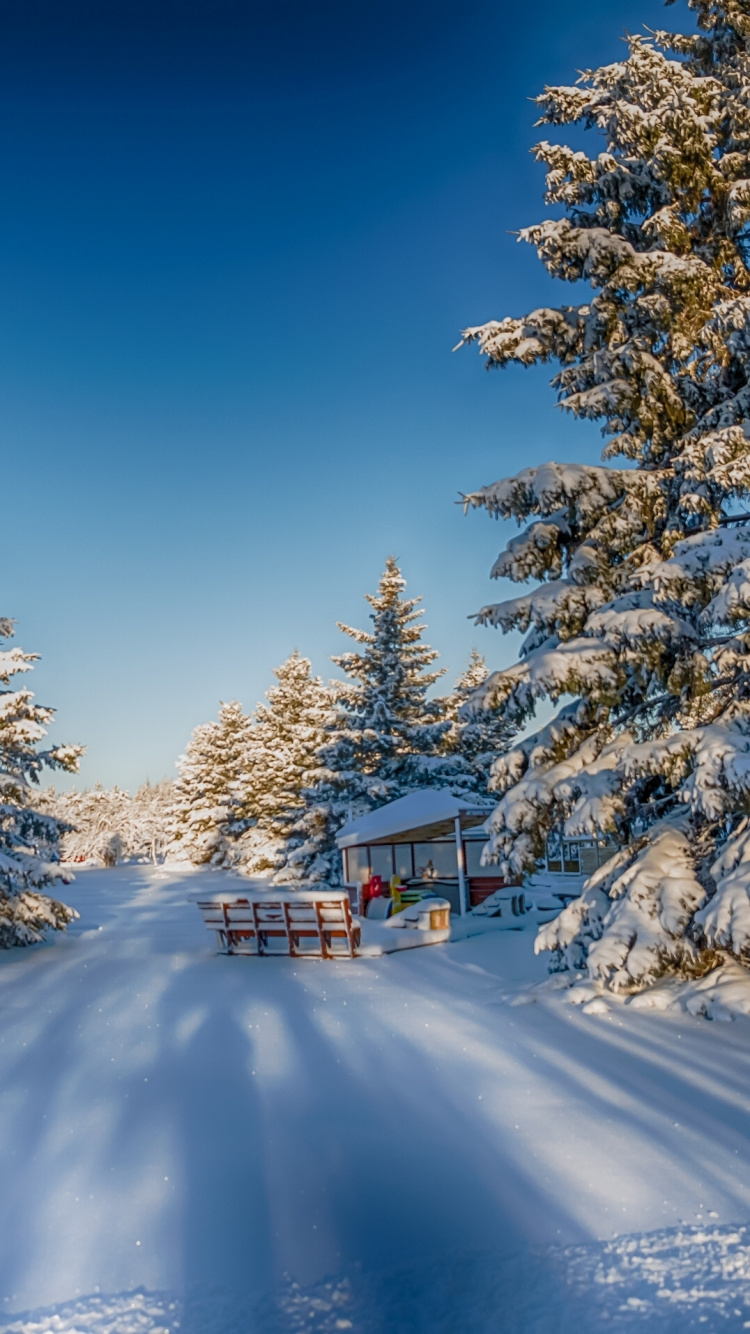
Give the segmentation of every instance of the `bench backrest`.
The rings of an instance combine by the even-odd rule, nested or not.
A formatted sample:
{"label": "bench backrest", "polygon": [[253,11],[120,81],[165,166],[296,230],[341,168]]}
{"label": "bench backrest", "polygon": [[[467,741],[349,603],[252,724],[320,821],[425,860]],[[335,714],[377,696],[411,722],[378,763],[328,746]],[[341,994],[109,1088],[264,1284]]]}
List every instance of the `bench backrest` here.
{"label": "bench backrest", "polygon": [[322,921],[327,925],[345,924],[350,918],[349,903],[344,899],[321,899],[313,901],[305,900],[295,904],[287,899],[283,901],[264,900],[223,902],[205,901],[198,903],[205,925],[210,929],[248,930],[254,928],[256,924],[261,927],[285,924],[284,907],[291,925],[316,925],[319,913]]}
{"label": "bench backrest", "polygon": [[[270,940],[285,940],[287,953],[311,953],[300,942],[317,940],[317,950],[313,944],[313,952],[318,952],[324,957],[341,953],[341,949],[332,947],[334,938],[345,944],[345,952],[352,958],[359,939],[359,927],[353,923],[349,901],[347,896],[306,895],[297,899],[288,893],[278,900],[268,897],[239,898],[231,901],[199,901],[198,906],[207,929],[215,931],[221,947],[230,953],[247,951],[243,942],[254,940],[257,953],[268,953]],[[270,952],[279,953],[275,947]]]}

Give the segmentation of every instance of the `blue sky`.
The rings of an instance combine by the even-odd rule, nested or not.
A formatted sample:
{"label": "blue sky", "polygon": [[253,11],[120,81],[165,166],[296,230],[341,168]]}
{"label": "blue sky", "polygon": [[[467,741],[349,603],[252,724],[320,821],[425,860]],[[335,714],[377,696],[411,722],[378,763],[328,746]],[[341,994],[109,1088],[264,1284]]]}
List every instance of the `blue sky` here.
{"label": "blue sky", "polygon": [[2,612],[17,619],[17,643],[43,655],[32,682],[40,699],[58,709],[53,737],[87,745],[81,781],[132,786],[170,774],[193,726],[213,715],[220,699],[239,698],[249,710],[272,681],[271,670],[297,646],[323,675],[343,642],[334,622],[362,623],[386,555],[399,556],[412,593],[424,594],[429,634],[452,680],[475,642],[495,667],[511,660],[514,646],[495,631],[473,629],[467,614],[501,592],[487,576],[504,534],[483,515],[462,517],[455,496],[548,457],[596,459],[599,435],[557,413],[544,371],[486,374],[475,351],[450,354],[461,327],[570,297],[551,287],[534,256],[509,233],[543,216],[542,173],[527,151],[534,140],[532,96],[547,82],[569,82],[577,69],[618,58],[623,31],[688,21],[686,11],[646,0],[521,4],[432,0],[243,1],[76,3],[17,0],[0,6],[0,419],[5,476]]}

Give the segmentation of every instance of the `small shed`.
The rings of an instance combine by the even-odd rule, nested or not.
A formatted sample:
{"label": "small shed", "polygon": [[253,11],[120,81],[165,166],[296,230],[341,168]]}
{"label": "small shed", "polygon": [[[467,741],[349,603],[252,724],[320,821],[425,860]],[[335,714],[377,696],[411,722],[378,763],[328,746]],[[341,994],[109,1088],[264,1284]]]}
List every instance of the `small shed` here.
{"label": "small shed", "polygon": [[463,914],[507,882],[497,875],[497,867],[481,867],[481,853],[488,839],[483,827],[495,804],[492,799],[457,797],[447,789],[420,789],[345,824],[336,839],[342,854],[344,878],[349,885],[365,885],[377,874],[387,886],[395,875],[405,884],[429,883],[451,903],[452,909]]}

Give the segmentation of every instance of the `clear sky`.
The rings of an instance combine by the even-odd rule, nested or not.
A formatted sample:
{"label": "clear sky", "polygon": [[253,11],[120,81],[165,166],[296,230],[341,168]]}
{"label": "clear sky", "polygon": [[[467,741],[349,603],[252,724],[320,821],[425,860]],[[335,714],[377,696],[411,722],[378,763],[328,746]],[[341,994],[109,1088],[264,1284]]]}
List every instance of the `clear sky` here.
{"label": "clear sky", "polygon": [[271,670],[297,646],[323,675],[343,643],[335,620],[362,624],[386,554],[399,556],[412,593],[423,593],[430,635],[452,680],[475,642],[493,667],[510,661],[513,648],[497,631],[473,629],[467,614],[503,591],[487,578],[504,533],[481,513],[463,518],[455,496],[548,457],[597,459],[599,435],[557,413],[546,372],[485,373],[474,350],[450,354],[462,326],[564,299],[511,231],[543,217],[542,172],[527,152],[537,136],[530,98],[547,82],[570,82],[577,69],[619,58],[623,31],[689,22],[684,5],[665,11],[657,0],[536,0],[315,0],[117,0],[117,4],[0,0],[0,423],[4,459],[2,612],[17,619],[17,643],[44,656],[29,683],[58,712],[53,738],[87,745],[81,781],[134,786],[169,774],[194,725],[214,715],[220,699],[239,698],[249,710],[272,681]]}

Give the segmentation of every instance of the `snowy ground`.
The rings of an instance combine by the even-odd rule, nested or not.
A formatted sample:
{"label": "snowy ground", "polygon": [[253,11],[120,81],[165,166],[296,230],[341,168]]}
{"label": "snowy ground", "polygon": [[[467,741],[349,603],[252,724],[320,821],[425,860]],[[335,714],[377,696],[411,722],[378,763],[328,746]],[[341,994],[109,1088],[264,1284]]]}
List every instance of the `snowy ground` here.
{"label": "snowy ground", "polygon": [[589,1015],[543,992],[535,1005],[512,1006],[508,1000],[545,974],[528,932],[502,932],[378,959],[334,962],[219,957],[188,896],[218,878],[132,868],[82,873],[66,895],[82,914],[72,933],[48,946],[0,955],[0,1330],[85,1334],[266,1334],[295,1331],[396,1334],[709,1329],[750,1329],[750,1020],[729,1023],[623,1008]]}

